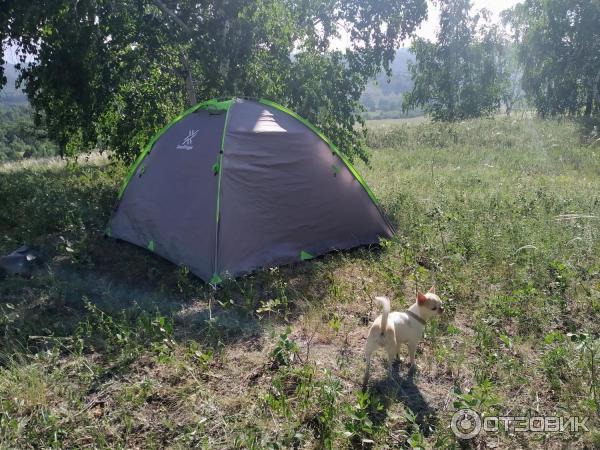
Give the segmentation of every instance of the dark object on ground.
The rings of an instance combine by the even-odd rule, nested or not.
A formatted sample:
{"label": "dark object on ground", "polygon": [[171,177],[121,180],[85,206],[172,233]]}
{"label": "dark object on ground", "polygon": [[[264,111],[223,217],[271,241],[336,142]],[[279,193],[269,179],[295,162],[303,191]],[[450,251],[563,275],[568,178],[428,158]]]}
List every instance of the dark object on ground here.
{"label": "dark object on ground", "polygon": [[33,269],[39,262],[39,257],[36,252],[32,250],[29,246],[23,245],[8,255],[0,256],[0,277],[17,274],[27,276],[31,276]]}

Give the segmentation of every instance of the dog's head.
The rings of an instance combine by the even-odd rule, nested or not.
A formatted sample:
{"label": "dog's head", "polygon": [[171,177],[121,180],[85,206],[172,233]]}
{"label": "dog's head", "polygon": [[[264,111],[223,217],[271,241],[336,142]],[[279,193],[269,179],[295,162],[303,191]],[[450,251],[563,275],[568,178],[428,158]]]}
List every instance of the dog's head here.
{"label": "dog's head", "polygon": [[418,292],[417,297],[417,304],[422,317],[426,320],[434,316],[443,314],[443,307],[441,299],[435,293],[435,288],[434,286],[425,294]]}

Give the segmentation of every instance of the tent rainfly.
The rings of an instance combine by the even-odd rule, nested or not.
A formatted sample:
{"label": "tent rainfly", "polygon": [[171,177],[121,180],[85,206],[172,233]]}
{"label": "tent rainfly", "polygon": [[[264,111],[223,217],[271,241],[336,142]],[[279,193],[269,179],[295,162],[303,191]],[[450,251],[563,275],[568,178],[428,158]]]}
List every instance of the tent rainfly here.
{"label": "tent rainfly", "polygon": [[377,243],[382,238],[392,238],[393,230],[366,183],[336,147],[314,126],[291,111],[271,101],[234,98],[227,100],[212,100],[196,105],[183,113],[154,136],[132,166],[118,195],[118,200],[106,231],[107,235],[148,249],[177,264],[188,267],[190,271],[211,284],[218,284],[224,277],[235,277],[259,268],[270,267],[309,259],[326,252]]}

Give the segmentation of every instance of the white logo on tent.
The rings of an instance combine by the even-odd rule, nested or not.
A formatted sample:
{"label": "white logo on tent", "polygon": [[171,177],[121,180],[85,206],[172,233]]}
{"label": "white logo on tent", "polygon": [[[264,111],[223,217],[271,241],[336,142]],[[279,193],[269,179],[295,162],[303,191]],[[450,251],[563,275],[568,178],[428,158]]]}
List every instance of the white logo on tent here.
{"label": "white logo on tent", "polygon": [[195,136],[197,135],[200,130],[189,130],[187,137],[183,140],[182,144],[179,145],[175,148],[185,150],[189,150],[193,149],[192,145],[192,141]]}

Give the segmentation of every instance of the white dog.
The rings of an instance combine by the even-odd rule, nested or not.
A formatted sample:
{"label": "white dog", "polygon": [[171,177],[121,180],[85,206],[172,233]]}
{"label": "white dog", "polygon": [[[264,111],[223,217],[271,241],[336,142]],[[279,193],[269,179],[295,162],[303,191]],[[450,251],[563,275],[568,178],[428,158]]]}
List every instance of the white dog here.
{"label": "white dog", "polygon": [[388,354],[390,376],[392,372],[392,367],[394,359],[399,356],[400,344],[407,344],[410,357],[410,367],[414,366],[417,346],[423,335],[426,321],[435,316],[442,314],[443,310],[441,299],[435,294],[434,286],[425,294],[419,292],[415,303],[405,312],[390,312],[390,300],[386,297],[375,297],[383,305],[383,314],[376,318],[370,329],[365,348],[366,368],[364,381],[365,385],[369,376],[371,354],[379,347],[385,347]]}

